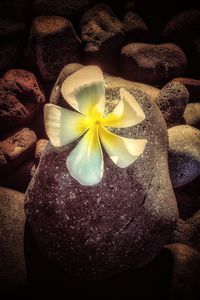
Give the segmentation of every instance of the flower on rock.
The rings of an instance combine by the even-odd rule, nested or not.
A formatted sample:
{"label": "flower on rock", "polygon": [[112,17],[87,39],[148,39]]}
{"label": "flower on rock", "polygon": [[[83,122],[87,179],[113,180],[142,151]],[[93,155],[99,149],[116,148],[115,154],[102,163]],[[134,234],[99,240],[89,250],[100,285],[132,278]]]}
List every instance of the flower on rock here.
{"label": "flower on rock", "polygon": [[145,119],[144,112],[134,97],[129,92],[122,88],[120,90],[120,95],[121,99],[113,111],[104,117],[105,101],[105,85],[103,75],[99,67],[93,66],[86,66],[81,69],[70,76],[64,81],[61,87],[61,92],[64,98],[67,102],[74,110],[63,108],[53,104],[46,104],[44,110],[45,129],[52,145],[55,147],[62,147],[74,141],[83,135],[80,141],[67,157],[66,164],[70,174],[74,178],[81,184],[90,186],[99,183],[103,176],[104,165],[102,147],[117,166],[121,168],[129,167],[143,152],[147,141],[144,139],[132,139],[119,136],[109,131],[106,127],[119,128],[124,128],[133,126],[139,123]]}

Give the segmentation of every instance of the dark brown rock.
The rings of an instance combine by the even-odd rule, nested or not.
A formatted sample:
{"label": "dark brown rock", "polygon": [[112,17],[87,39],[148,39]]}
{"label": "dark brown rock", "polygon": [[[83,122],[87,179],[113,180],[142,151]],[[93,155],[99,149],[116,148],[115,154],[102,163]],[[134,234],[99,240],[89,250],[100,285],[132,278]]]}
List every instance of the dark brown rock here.
{"label": "dark brown rock", "polygon": [[22,128],[20,129],[19,129],[9,133],[7,137],[0,141],[0,146],[1,156],[4,158],[0,165],[1,176],[0,177],[4,177],[5,173],[8,173],[18,166],[26,160],[31,157],[34,152],[36,144],[37,138],[35,134],[31,129],[27,128]]}
{"label": "dark brown rock", "polygon": [[47,15],[47,16],[51,15],[62,16],[72,19],[79,16],[80,17],[81,15],[88,6],[88,1],[86,0],[72,0],[74,1],[68,0],[34,0],[33,3],[34,15],[39,16]]}
{"label": "dark brown rock", "polygon": [[197,212],[190,218],[185,221],[184,221],[180,219],[178,221],[175,229],[173,233],[170,241],[173,243],[183,243],[189,245],[189,246],[194,248],[199,251],[200,251],[200,210]]}
{"label": "dark brown rock", "polygon": [[33,158],[29,158],[31,159],[27,160],[21,164],[11,172],[10,173],[0,177],[0,185],[7,188],[14,189],[23,193],[25,193],[26,190],[33,176],[36,169],[35,161]]}
{"label": "dark brown rock", "polygon": [[190,95],[190,99],[189,102],[196,102],[200,101],[200,80],[196,79],[181,77],[180,78],[176,78],[172,80],[177,81],[183,84],[187,89]]}
{"label": "dark brown rock", "polygon": [[200,253],[194,249],[186,245],[179,243],[175,243],[173,244],[169,244],[165,246],[171,253],[173,260],[173,276],[170,297],[171,300],[178,300],[176,299],[186,300],[190,299],[194,300],[198,300],[200,297]]}
{"label": "dark brown rock", "polygon": [[15,64],[19,56],[21,44],[25,28],[25,27],[24,23],[13,20],[2,18],[0,18],[0,70],[1,72],[6,70],[6,69],[14,67]]}
{"label": "dark brown rock", "polygon": [[118,70],[118,63],[120,51],[123,43],[124,38],[123,25],[113,12],[109,6],[105,4],[98,4],[93,7],[84,13],[81,19],[81,38],[84,44],[84,62],[87,64],[94,64],[100,66],[105,72],[112,73],[116,73]]}
{"label": "dark brown rock", "polygon": [[186,107],[184,114],[184,118],[186,122],[186,124],[197,128],[200,129],[200,103],[189,103]]}
{"label": "dark brown rock", "polygon": [[81,42],[76,33],[72,24],[69,20],[62,17],[56,16],[39,16],[34,19],[32,23],[32,27],[29,41],[29,45],[26,53],[27,59],[31,65],[35,66],[40,75],[43,80],[52,81],[56,79],[60,71],[64,66],[65,64],[73,62],[79,62],[81,58]]}
{"label": "dark brown rock", "polygon": [[26,124],[32,120],[36,114],[39,109],[43,106],[45,102],[45,98],[42,92],[39,87],[38,83],[35,76],[31,73],[25,70],[13,69],[5,73],[3,78],[0,81],[0,129],[1,131],[16,127],[20,125]]}
{"label": "dark brown rock", "polygon": [[17,286],[26,282],[26,269],[24,255],[24,226],[25,222],[24,205],[24,194],[20,193],[16,191],[0,187],[0,256],[1,260],[0,265],[0,290],[1,292],[6,290],[9,291]]}
{"label": "dark brown rock", "polygon": [[165,85],[161,90],[159,97],[155,100],[165,119],[168,128],[179,124],[183,124],[183,115],[187,104],[189,100],[189,94],[187,90],[184,85],[178,82],[176,82],[172,81]]}
{"label": "dark brown rock", "polygon": [[[105,172],[101,183],[91,187],[82,186],[69,175],[65,162],[69,151],[73,148],[74,144],[60,148],[54,148],[48,145],[45,149],[36,172],[30,184],[26,194],[26,212],[31,229],[42,254],[50,260],[55,262],[73,276],[85,278],[97,278],[108,277],[130,267],[140,267],[152,260],[169,238],[177,218],[177,208],[168,173],[167,154],[167,136],[165,122],[155,103],[144,93],[133,88],[128,90],[134,94],[146,114],[146,120],[132,129],[121,129],[116,131],[120,134],[131,137],[138,137],[145,136],[149,141],[143,154],[138,161],[128,168],[120,169],[113,164],[106,154],[104,158]],[[108,110],[112,110],[113,100],[119,100],[119,86],[106,89],[106,94]]]}
{"label": "dark brown rock", "polygon": [[43,152],[45,148],[48,143],[48,140],[44,139],[39,139],[41,140],[38,140],[36,145],[35,152],[35,162],[37,166],[38,164],[40,159]]}
{"label": "dark brown rock", "polygon": [[125,14],[123,21],[126,43],[137,42],[144,42],[148,40],[149,36],[149,30],[144,22],[141,17],[134,12],[130,10]]}
{"label": "dark brown rock", "polygon": [[174,44],[159,44],[161,45],[138,43],[130,43],[123,47],[121,53],[121,71],[123,76],[128,79],[141,82],[152,83],[159,83],[168,81],[174,77],[180,76],[184,74],[185,67],[187,62],[186,57],[182,50],[178,46]]}
{"label": "dark brown rock", "polygon": [[179,125],[168,129],[169,141],[169,169],[173,187],[177,188],[190,182],[196,178],[200,175],[200,130],[197,129],[188,125]]}
{"label": "dark brown rock", "polygon": [[186,10],[181,12],[176,15],[170,20],[169,20],[164,29],[163,33],[163,37],[166,41],[170,42],[174,42],[178,44],[187,50],[189,45],[188,45],[193,37],[199,36],[200,32],[200,10]]}
{"label": "dark brown rock", "polygon": [[200,208],[200,196],[193,195],[187,194],[181,191],[177,190],[175,190],[175,193],[178,207],[179,213],[180,218],[184,220],[185,220],[193,216],[193,214],[197,212]]}

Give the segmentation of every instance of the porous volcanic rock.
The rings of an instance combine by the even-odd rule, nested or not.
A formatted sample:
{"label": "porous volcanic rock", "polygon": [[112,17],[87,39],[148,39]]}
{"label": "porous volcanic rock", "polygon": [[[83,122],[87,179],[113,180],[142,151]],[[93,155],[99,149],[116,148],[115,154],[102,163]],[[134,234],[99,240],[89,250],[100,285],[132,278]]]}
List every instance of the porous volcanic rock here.
{"label": "porous volcanic rock", "polygon": [[26,124],[32,120],[40,108],[44,105],[45,101],[45,97],[40,88],[37,81],[36,77],[31,73],[25,70],[13,69],[6,72],[0,80],[0,131],[6,130],[8,129],[17,127],[17,126]]}
{"label": "porous volcanic rock", "polygon": [[22,163],[26,160],[31,157],[34,152],[36,144],[37,138],[35,134],[31,129],[27,128],[20,128],[9,133],[7,137],[6,137],[0,141],[0,150],[1,154],[0,169],[1,173],[0,178],[7,173],[11,171]]}
{"label": "porous volcanic rock", "polygon": [[39,16],[34,19],[32,23],[32,27],[30,35],[29,44],[26,52],[26,56],[29,63],[36,68],[40,75],[43,80],[52,81],[56,79],[59,74],[60,70],[68,63],[75,62],[79,62],[81,58],[81,42],[76,33],[72,24],[68,19],[58,16]]}
{"label": "porous volcanic rock", "polygon": [[168,128],[176,125],[184,123],[183,115],[187,104],[189,100],[189,94],[187,90],[184,85],[178,82],[172,81],[167,84],[162,88],[159,96],[156,100],[156,103],[161,111],[165,119]]}
{"label": "porous volcanic rock", "polygon": [[186,56],[185,55],[181,48],[174,44],[167,43],[158,45],[154,44],[136,43],[131,43],[124,46],[121,51],[121,70],[122,74],[126,79],[133,80],[141,82],[150,83],[159,83],[168,81],[174,77],[183,76],[187,62]]}
{"label": "porous volcanic rock", "polygon": [[137,42],[146,42],[149,37],[149,30],[148,28],[140,16],[138,15],[133,11],[129,10],[130,11],[127,11],[123,19],[124,28],[126,43]]}
{"label": "porous volcanic rock", "polygon": [[190,182],[194,179],[200,175],[200,130],[188,125],[179,125],[168,129],[169,139],[169,164],[170,174],[173,186],[174,187],[180,187]]}
{"label": "porous volcanic rock", "polygon": [[25,283],[26,279],[26,269],[24,255],[24,226],[25,222],[24,205],[24,194],[20,193],[16,191],[0,187],[0,256],[1,260],[0,275],[0,291],[5,290],[9,291],[13,288],[15,288],[19,285]]}
{"label": "porous volcanic rock", "polygon": [[184,114],[184,116],[183,116],[186,122],[186,124],[197,128],[200,129],[200,103],[189,103],[186,107]]}
{"label": "porous volcanic rock", "polygon": [[184,221],[185,220],[179,219],[178,221],[175,229],[171,237],[170,242],[175,243],[183,243],[189,245],[189,246],[194,248],[199,251],[200,251],[200,210],[199,210],[190,218]]}
{"label": "porous volcanic rock", "polygon": [[[154,102],[144,93],[131,87],[129,90],[137,99],[145,113],[146,119],[140,124],[132,128],[118,129],[116,133],[129,137],[146,138],[148,142],[143,155],[132,165],[125,169],[121,169],[114,165],[108,156],[104,155],[105,169],[103,179],[99,184],[89,187],[81,185],[71,177],[66,167],[66,158],[77,142],[61,148],[55,148],[48,144],[43,153],[39,165],[26,193],[25,209],[29,224],[41,253],[51,260],[55,262],[73,276],[90,279],[108,277],[122,270],[141,267],[151,261],[170,237],[177,217],[177,207],[168,171],[167,154],[168,143],[166,126],[162,115]],[[119,87],[106,88],[106,102],[107,112],[112,110],[119,100]]]}
{"label": "porous volcanic rock", "polygon": [[81,38],[84,44],[84,62],[87,64],[94,64],[100,66],[103,71],[110,73],[116,73],[118,70],[118,64],[120,53],[124,38],[124,33],[123,31],[124,27],[120,20],[116,16],[108,5],[100,3],[94,6],[85,12],[81,19]]}
{"label": "porous volcanic rock", "polygon": [[190,99],[189,102],[196,102],[200,101],[200,80],[196,79],[181,77],[177,78],[174,78],[173,81],[177,81],[183,84],[187,89],[190,95]]}
{"label": "porous volcanic rock", "polygon": [[175,300],[179,299],[184,300],[191,299],[196,300],[200,298],[200,253],[194,249],[184,244],[178,243],[170,244],[165,246],[170,252],[172,256],[173,260],[173,276],[170,294],[170,299]]}
{"label": "porous volcanic rock", "polygon": [[24,32],[25,28],[25,24],[21,22],[9,19],[1,18],[0,19],[0,71],[4,71],[9,68],[12,68],[15,64],[17,60],[20,53],[20,49]]}

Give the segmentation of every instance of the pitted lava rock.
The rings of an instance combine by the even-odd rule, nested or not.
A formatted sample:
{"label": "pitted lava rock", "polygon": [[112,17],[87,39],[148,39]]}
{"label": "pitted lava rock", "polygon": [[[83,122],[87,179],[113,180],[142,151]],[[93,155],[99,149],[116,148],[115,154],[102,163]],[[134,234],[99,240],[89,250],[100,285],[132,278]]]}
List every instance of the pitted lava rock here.
{"label": "pitted lava rock", "polygon": [[6,72],[0,80],[0,129],[1,131],[9,129],[21,125],[26,124],[31,121],[40,108],[44,105],[45,101],[44,95],[40,89],[36,77],[31,73],[25,70],[17,69],[13,69]]}
{"label": "pitted lava rock", "polygon": [[176,82],[172,81],[165,85],[161,90],[159,97],[155,100],[165,119],[168,128],[169,127],[184,123],[183,115],[187,104],[189,100],[189,94],[187,90],[184,85],[178,82]]}
{"label": "pitted lava rock", "polygon": [[[145,93],[133,88],[128,90],[135,96],[145,112],[146,118],[142,123],[132,128],[120,129],[114,131],[126,137],[146,138],[148,142],[143,155],[132,165],[124,169],[118,168],[104,152],[104,158],[105,168],[103,178],[99,184],[89,187],[81,185],[71,177],[66,167],[66,158],[77,142],[61,148],[53,148],[50,144],[46,146],[36,172],[26,192],[25,208],[27,217],[37,244],[43,254],[51,260],[58,263],[61,267],[74,276],[90,279],[108,277],[131,267],[136,268],[144,265],[151,261],[169,239],[177,218],[177,207],[169,176],[167,160],[167,150],[168,144],[166,126],[162,115],[153,101]],[[106,102],[107,112],[112,110],[119,100],[119,87],[106,88]]]}

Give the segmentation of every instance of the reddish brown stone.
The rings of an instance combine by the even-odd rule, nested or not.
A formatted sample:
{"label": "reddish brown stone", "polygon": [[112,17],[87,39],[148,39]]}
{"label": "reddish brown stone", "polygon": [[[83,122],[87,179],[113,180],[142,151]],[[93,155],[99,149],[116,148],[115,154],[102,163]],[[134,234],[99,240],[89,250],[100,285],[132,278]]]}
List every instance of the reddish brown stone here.
{"label": "reddish brown stone", "polygon": [[184,77],[180,77],[178,78],[174,78],[173,81],[177,81],[181,83],[187,88],[190,95],[190,102],[196,102],[200,101],[200,80],[196,79],[188,78]]}
{"label": "reddish brown stone", "polygon": [[5,130],[21,125],[27,124],[36,114],[39,109],[43,106],[45,102],[45,98],[39,87],[37,80],[33,74],[25,70],[13,69],[5,73],[3,78],[0,81],[0,129],[1,131]]}

